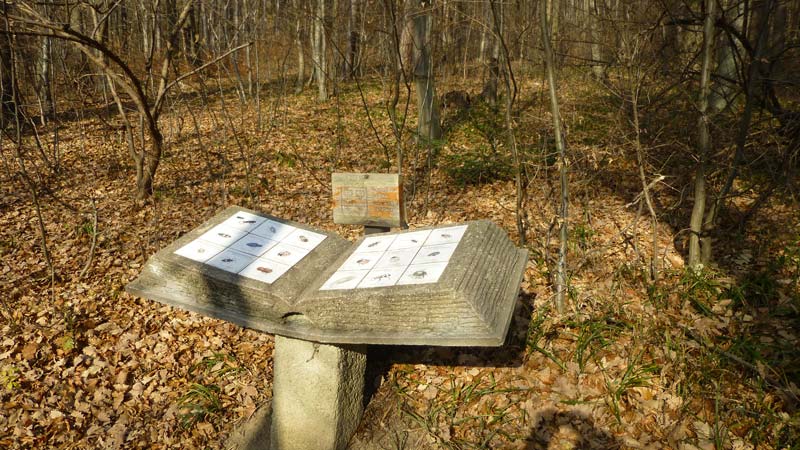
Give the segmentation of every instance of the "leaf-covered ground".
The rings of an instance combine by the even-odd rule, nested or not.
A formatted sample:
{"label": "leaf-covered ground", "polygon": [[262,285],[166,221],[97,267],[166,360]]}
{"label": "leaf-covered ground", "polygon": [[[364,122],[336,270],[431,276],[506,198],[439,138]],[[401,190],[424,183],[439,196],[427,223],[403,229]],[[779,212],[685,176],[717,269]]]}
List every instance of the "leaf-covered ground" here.
{"label": "leaf-covered ground", "polygon": [[[558,186],[545,98],[539,83],[522,84],[515,121],[517,144],[525,160],[527,245],[531,255],[507,345],[497,349],[372,347],[367,382],[374,392],[352,448],[704,448],[795,448],[800,440],[800,357],[797,353],[800,310],[800,215],[791,198],[776,193],[744,227],[717,241],[718,265],[699,274],[685,271],[681,254],[690,204],[683,189],[691,176],[688,151],[678,142],[685,129],[671,137],[655,131],[647,151],[647,176],[665,175],[665,181],[656,185],[659,279],[650,283],[646,267],[653,250],[648,210],[641,208],[641,188],[625,110],[581,80],[571,80],[561,92],[571,151],[570,285],[568,312],[555,314],[549,272],[557,247],[556,218]],[[162,122],[168,144],[152,202],[135,202],[133,168],[116,117],[64,122],[59,129],[59,168],[52,170],[52,130],[41,130],[45,153],[27,143],[22,153],[36,189],[53,277],[44,254],[40,224],[30,189],[13,175],[19,168],[14,146],[4,137],[0,198],[0,448],[221,448],[232,429],[270,399],[272,336],[130,296],[123,291],[153,253],[228,205],[241,205],[357,238],[360,228],[333,225],[330,210],[330,171],[394,171],[397,138],[392,133],[380,83],[363,84],[367,115],[358,88],[348,85],[323,105],[310,94],[286,95],[278,82],[263,93],[259,115],[254,101],[243,106],[234,95],[212,98],[208,107],[195,95],[175,102]],[[406,151],[404,169],[410,227],[485,218],[495,221],[517,242],[515,182],[501,115],[474,101],[472,108],[445,110],[447,137],[430,151],[417,148],[408,129],[399,140]],[[730,218],[756,200],[744,183]],[[653,110],[644,116],[655,130],[662,117]]]}

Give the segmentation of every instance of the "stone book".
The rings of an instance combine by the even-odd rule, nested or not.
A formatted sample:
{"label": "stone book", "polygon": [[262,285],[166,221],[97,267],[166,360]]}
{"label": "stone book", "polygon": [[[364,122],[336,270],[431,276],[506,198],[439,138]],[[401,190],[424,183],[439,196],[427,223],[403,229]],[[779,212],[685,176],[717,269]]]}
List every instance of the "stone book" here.
{"label": "stone book", "polygon": [[266,332],[323,343],[464,346],[502,346],[509,327],[527,260],[527,252],[514,246],[504,231],[489,221],[482,220],[395,232],[367,235],[353,244],[333,233],[240,207],[229,207],[152,256],[137,279],[125,288],[131,294]]}

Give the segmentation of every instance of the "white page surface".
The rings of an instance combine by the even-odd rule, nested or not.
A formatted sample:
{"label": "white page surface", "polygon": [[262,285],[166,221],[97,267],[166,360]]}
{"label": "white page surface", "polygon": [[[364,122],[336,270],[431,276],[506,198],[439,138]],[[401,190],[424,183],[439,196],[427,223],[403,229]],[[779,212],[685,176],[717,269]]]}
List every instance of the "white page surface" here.
{"label": "white page surface", "polygon": [[281,276],[291,268],[291,266],[262,258],[258,258],[238,273],[242,276],[270,284],[276,281]]}
{"label": "white page surface", "polygon": [[225,249],[226,247],[212,243],[197,239],[176,250],[174,253],[198,262],[204,263],[211,258]]}

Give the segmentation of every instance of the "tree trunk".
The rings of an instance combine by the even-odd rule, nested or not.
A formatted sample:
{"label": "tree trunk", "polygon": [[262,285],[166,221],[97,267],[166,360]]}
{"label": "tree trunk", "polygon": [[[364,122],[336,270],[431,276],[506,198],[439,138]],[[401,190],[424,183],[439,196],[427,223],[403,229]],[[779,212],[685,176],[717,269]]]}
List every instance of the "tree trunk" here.
{"label": "tree trunk", "polygon": [[[741,52],[741,46],[736,44],[740,42],[727,33],[720,33],[717,49],[717,62],[716,77],[717,81],[713,84],[708,103],[715,113],[721,112],[727,108],[735,93],[738,76],[736,59],[736,54]],[[738,0],[727,0],[722,3],[723,10],[722,14],[725,21],[741,32],[743,24],[742,2]]]}
{"label": "tree trunk", "polygon": [[[38,69],[39,84],[38,84],[40,101],[42,102],[41,113],[41,122],[43,126],[48,118],[52,117],[54,110],[53,104],[51,80],[50,76],[51,72],[52,50],[52,38],[48,37],[41,37],[41,51]],[[49,17],[49,7],[46,1],[44,7],[45,15]]]}
{"label": "tree trunk", "polygon": [[488,25],[489,7],[489,3],[488,0],[480,3],[481,7],[481,23],[485,24],[481,28],[481,37],[479,51],[479,63],[483,66],[486,62],[487,58],[486,57],[489,46],[489,44],[491,29]]}
{"label": "tree trunk", "polygon": [[605,79],[605,63],[604,65],[599,38],[600,17],[599,15],[600,11],[597,4],[597,0],[591,0],[592,6],[589,12],[590,28],[590,48],[592,63],[591,70],[595,79],[601,81]]}
{"label": "tree trunk", "polygon": [[556,273],[556,308],[559,313],[563,313],[565,309],[565,298],[567,290],[567,275],[566,271],[568,235],[568,177],[566,151],[560,120],[560,112],[557,94],[553,51],[550,39],[550,29],[547,18],[548,12],[546,8],[540,6],[539,11],[546,72],[550,96],[556,148],[559,154],[561,202],[559,215],[560,227],[560,240],[559,255]]}
{"label": "tree trunk", "polygon": [[549,13],[548,20],[550,24],[550,28],[549,35],[550,33],[552,55],[554,59],[554,63],[562,58],[554,52],[558,51],[561,47],[560,30],[560,0],[548,0],[549,6]]}
{"label": "tree trunk", "polygon": [[738,175],[738,170],[744,158],[745,147],[750,128],[755,100],[756,91],[760,89],[764,54],[770,37],[768,25],[774,0],[767,0],[759,6],[759,22],[758,26],[760,30],[768,30],[758,34],[754,50],[747,71],[744,106],[740,118],[735,142],[736,148],[731,168],[724,184],[707,210],[703,222],[703,234],[709,238],[701,241],[701,263],[708,264],[712,258],[712,248],[710,235],[714,228],[719,209],[731,190],[734,182]]}
{"label": "tree trunk", "polygon": [[193,6],[188,18],[187,24],[182,34],[183,44],[183,52],[188,62],[194,67],[198,67],[203,64],[199,56],[197,44],[199,34],[198,32],[197,9]]}
{"label": "tree trunk", "polygon": [[703,222],[707,197],[706,188],[706,173],[711,147],[711,140],[709,126],[709,107],[710,77],[714,46],[715,12],[716,0],[706,0],[706,14],[703,31],[703,58],[700,76],[700,90],[698,100],[698,108],[700,115],[698,122],[698,144],[699,158],[695,175],[694,192],[694,202],[690,222],[689,259],[689,266],[694,269],[699,268],[702,264],[701,246],[710,246],[710,242],[705,241],[710,238],[704,235]]}
{"label": "tree trunk", "polygon": [[163,137],[157,126],[149,125],[148,130],[151,139],[150,148],[150,152],[146,152],[136,160],[137,168],[137,199],[142,200],[150,197],[154,192],[154,181],[156,172],[160,162],[163,146]]}
{"label": "tree trunk", "polygon": [[296,17],[295,22],[295,45],[297,49],[297,77],[295,87],[295,93],[299,93],[302,92],[305,79],[305,62],[303,42],[303,37],[302,16],[300,6],[300,2],[297,0],[293,0],[293,5]]}
{"label": "tree trunk", "polygon": [[0,36],[0,130],[4,129],[8,123],[14,123],[19,124],[22,118],[17,115],[23,114],[19,107],[20,103],[19,95],[15,85],[16,81],[15,73],[16,65],[15,66],[16,59],[14,53],[14,42],[12,34],[8,33],[10,27],[8,19],[8,15],[13,5],[4,1],[2,6],[4,22],[3,27],[7,33],[4,35]]}
{"label": "tree trunk", "polygon": [[328,95],[326,81],[327,68],[326,59],[326,39],[324,26],[325,12],[325,0],[316,0],[313,22],[312,58],[314,63],[314,69],[315,77],[318,89],[318,101],[327,101]]}
{"label": "tree trunk", "polygon": [[423,142],[440,139],[442,134],[438,104],[436,97],[433,68],[431,54],[431,33],[432,17],[430,9],[425,8],[425,1],[413,0],[415,5],[411,19],[411,27],[413,35],[414,51],[414,75],[417,95],[418,113],[418,138]]}
{"label": "tree trunk", "polygon": [[359,37],[357,20],[359,5],[359,0],[350,0],[349,14],[348,19],[348,34],[349,44],[347,66],[347,76],[352,79],[356,74],[356,68],[358,57],[358,49]]}

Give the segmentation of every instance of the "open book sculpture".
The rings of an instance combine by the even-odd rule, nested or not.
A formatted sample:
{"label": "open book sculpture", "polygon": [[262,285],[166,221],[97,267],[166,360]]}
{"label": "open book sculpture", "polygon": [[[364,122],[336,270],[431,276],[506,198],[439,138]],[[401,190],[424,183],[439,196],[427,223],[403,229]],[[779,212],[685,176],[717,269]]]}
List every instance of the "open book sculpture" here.
{"label": "open book sculpture", "polygon": [[401,344],[455,346],[501,346],[511,320],[528,253],[514,246],[502,229],[485,220],[400,232],[368,235],[354,244],[334,234],[239,207],[229,207],[151,257],[139,277],[125,288],[132,294],[267,332],[324,343]]}

